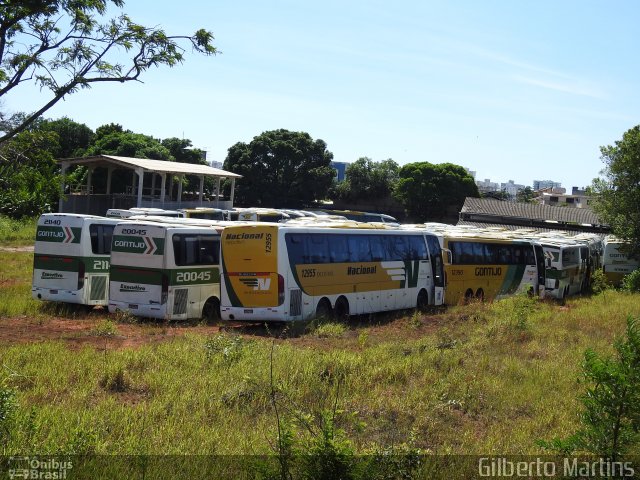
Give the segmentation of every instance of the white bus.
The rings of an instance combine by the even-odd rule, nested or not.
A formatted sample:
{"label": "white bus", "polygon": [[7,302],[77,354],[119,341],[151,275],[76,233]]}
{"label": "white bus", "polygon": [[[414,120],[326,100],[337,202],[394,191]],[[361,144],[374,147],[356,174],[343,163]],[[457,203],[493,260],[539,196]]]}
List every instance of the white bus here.
{"label": "white bus", "polygon": [[34,251],[34,260],[32,284],[32,295],[34,299],[89,305],[106,305],[108,300],[107,292],[109,271],[112,231],[120,220],[88,215],[58,213],[44,214],[38,219]]}
{"label": "white bus", "polygon": [[340,228],[338,223],[322,227],[270,223],[226,227],[222,233],[221,250],[221,315],[223,320],[268,321],[286,321],[305,320],[318,316],[334,315],[342,319],[351,315],[443,304],[444,297],[444,276],[440,246],[436,237],[426,232],[368,228]]}
{"label": "white bus", "polygon": [[147,215],[171,217],[184,217],[187,215],[182,211],[172,210],[168,210],[157,208],[140,208],[134,207],[127,210],[125,209],[108,209],[106,213],[106,217],[113,218],[127,218],[133,216],[140,216]]}
{"label": "white bus", "polygon": [[546,267],[546,295],[561,300],[569,296],[582,292],[586,285],[587,279],[589,248],[574,240],[559,238],[541,238],[540,242],[544,251]]}
{"label": "white bus", "polygon": [[639,259],[631,257],[625,250],[626,242],[614,236],[607,236],[604,241],[603,271],[608,281],[615,286],[619,286],[624,276],[629,274],[640,267],[640,263]]}
{"label": "white bus", "polygon": [[109,309],[111,313],[122,311],[138,316],[169,320],[184,320],[198,318],[213,320],[219,318],[220,293],[219,276],[219,252],[221,227],[184,225],[139,221],[117,224],[114,232],[111,257]]}

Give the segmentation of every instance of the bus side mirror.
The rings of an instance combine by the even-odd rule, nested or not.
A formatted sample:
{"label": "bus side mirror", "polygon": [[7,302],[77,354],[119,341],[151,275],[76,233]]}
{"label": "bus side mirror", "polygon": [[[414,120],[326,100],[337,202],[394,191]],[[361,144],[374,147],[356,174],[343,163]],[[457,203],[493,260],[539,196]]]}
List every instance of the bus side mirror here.
{"label": "bus side mirror", "polygon": [[444,263],[449,265],[452,264],[452,254],[450,250],[448,249],[442,249],[442,253],[443,261]]}

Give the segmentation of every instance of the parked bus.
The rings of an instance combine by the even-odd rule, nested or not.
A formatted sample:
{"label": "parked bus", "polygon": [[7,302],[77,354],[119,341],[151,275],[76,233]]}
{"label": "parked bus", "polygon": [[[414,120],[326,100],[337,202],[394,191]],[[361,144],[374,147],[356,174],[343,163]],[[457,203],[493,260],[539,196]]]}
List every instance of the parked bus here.
{"label": "parked bus", "polygon": [[138,316],[170,320],[183,320],[197,318],[215,319],[219,317],[220,293],[219,276],[219,252],[221,227],[185,225],[142,221],[133,221],[117,225],[114,231],[111,257],[109,309],[111,313],[122,311]]}
{"label": "parked bus", "polygon": [[305,320],[317,316],[334,315],[344,319],[350,315],[443,304],[444,296],[444,277],[440,247],[436,237],[425,232],[369,228],[341,228],[339,223],[323,226],[297,226],[286,224],[275,224],[231,226],[224,229],[221,245],[221,292],[222,296],[221,315],[224,320],[273,321]]}
{"label": "parked bus", "polygon": [[587,281],[589,248],[572,239],[554,238],[540,238],[544,252],[546,265],[546,295],[563,301],[567,297],[582,292],[586,285]]}
{"label": "parked bus", "polygon": [[227,219],[233,221],[243,221],[266,222],[279,222],[289,220],[291,217],[286,213],[281,210],[266,208],[238,208],[233,210],[227,211]]}
{"label": "parked bus", "polygon": [[455,305],[472,299],[487,300],[499,299],[522,292],[543,295],[545,283],[545,267],[542,246],[528,239],[514,239],[497,232],[484,232],[472,233],[451,229],[440,234],[447,259],[445,269],[447,282],[446,297],[446,305]]}
{"label": "parked bus", "polygon": [[120,220],[88,215],[56,213],[43,215],[38,219],[35,242],[32,287],[32,295],[34,299],[89,305],[106,305],[108,300],[107,290],[108,282],[112,234],[115,226]]}
{"label": "parked bus", "polygon": [[619,286],[624,276],[627,275],[640,267],[640,263],[639,259],[631,257],[625,250],[626,242],[613,236],[607,236],[604,241],[603,271],[608,281],[615,286]]}
{"label": "parked bus", "polygon": [[320,213],[343,216],[348,219],[362,222],[385,223],[399,225],[398,220],[390,215],[377,213],[348,210],[322,210]]}
{"label": "parked bus", "polygon": [[179,209],[178,211],[182,212],[186,218],[190,218],[212,220],[225,220],[225,211],[221,209],[214,208],[200,207],[195,208],[187,209]]}
{"label": "parked bus", "polygon": [[127,218],[132,216],[151,215],[155,216],[178,217],[183,217],[187,216],[181,211],[173,210],[168,210],[157,208],[139,208],[135,207],[127,210],[123,209],[108,209],[106,213],[106,217],[113,218]]}

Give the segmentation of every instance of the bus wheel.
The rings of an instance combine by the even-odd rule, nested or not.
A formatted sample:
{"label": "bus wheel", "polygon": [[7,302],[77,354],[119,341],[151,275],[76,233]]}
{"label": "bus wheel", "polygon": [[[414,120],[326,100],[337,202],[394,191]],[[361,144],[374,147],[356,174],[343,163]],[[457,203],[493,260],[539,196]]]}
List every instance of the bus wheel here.
{"label": "bus wheel", "polygon": [[424,312],[428,309],[429,305],[429,301],[428,294],[423,288],[418,294],[416,306],[419,311]]}
{"label": "bus wheel", "polygon": [[214,322],[221,319],[220,312],[220,304],[218,299],[214,297],[210,297],[205,303],[202,314],[203,319],[208,322]]}
{"label": "bus wheel", "polygon": [[481,302],[484,302],[484,292],[482,288],[480,288],[476,291],[475,298]]}
{"label": "bus wheel", "polygon": [[337,299],[335,306],[335,315],[337,320],[342,321],[347,321],[349,316],[349,307],[348,300],[342,296]]}
{"label": "bus wheel", "polygon": [[319,302],[316,309],[316,318],[320,318],[329,319],[332,313],[332,308],[330,302],[327,298],[322,298]]}
{"label": "bus wheel", "polygon": [[465,303],[470,303],[470,302],[474,297],[474,293],[472,289],[467,289],[465,293],[464,298]]}

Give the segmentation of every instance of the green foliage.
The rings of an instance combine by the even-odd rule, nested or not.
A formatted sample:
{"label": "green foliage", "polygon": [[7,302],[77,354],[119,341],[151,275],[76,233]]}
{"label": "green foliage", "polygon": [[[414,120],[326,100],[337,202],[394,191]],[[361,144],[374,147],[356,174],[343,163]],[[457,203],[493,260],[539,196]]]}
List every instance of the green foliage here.
{"label": "green foliage", "polygon": [[207,358],[212,359],[217,358],[222,359],[223,363],[229,364],[238,361],[241,357],[245,346],[247,342],[238,335],[217,334],[206,341],[204,346]]}
{"label": "green foliage", "polygon": [[337,338],[342,336],[346,332],[347,328],[344,323],[339,323],[328,322],[319,324],[313,331],[314,335],[320,338]]}
{"label": "green foliage", "polygon": [[123,0],[29,1],[9,0],[0,4],[0,99],[17,87],[31,82],[49,95],[40,108],[21,118],[15,117],[0,126],[5,133],[0,139],[0,144],[23,130],[64,97],[96,83],[136,81],[149,68],[161,66],[174,66],[184,61],[184,45],[190,46],[192,50],[207,55],[215,54],[216,50],[212,43],[213,35],[201,28],[191,36],[169,36],[161,29],[145,27],[134,22],[124,13],[110,20],[102,18],[112,6],[120,8],[124,5]]}
{"label": "green foliage", "polygon": [[86,151],[87,156],[104,154],[137,158],[145,158],[161,160],[174,160],[169,149],[162,144],[161,141],[147,135],[137,133],[128,130],[121,132],[114,131],[96,138],[95,142]]}
{"label": "green foliage", "polygon": [[104,337],[109,337],[114,336],[120,334],[114,322],[110,320],[103,320],[95,327],[92,333],[97,336]]}
{"label": "green foliage", "polygon": [[335,187],[335,198],[355,202],[357,201],[379,199],[389,197],[394,188],[398,177],[399,167],[397,163],[391,159],[389,159],[379,162],[375,162],[366,157],[362,157],[355,162],[349,165],[346,169],[346,179]]}
{"label": "green foliage", "polygon": [[325,198],[332,182],[334,171],[329,165],[334,155],[327,150],[327,144],[322,140],[313,140],[309,134],[304,132],[295,132],[282,129],[264,132],[255,138],[248,144],[240,142],[229,148],[223,169],[242,175],[242,181],[236,185],[236,201],[240,204],[267,207],[286,207],[293,208],[307,206],[317,200]]}
{"label": "green foliage", "polygon": [[55,159],[85,156],[83,155],[91,143],[94,133],[87,125],[76,122],[66,117],[55,120],[48,119],[37,122],[37,129],[41,131],[49,131],[57,133],[57,148],[51,151]]}
{"label": "green foliage", "polygon": [[448,211],[459,211],[463,204],[466,197],[479,197],[479,192],[473,179],[463,167],[448,163],[439,164],[435,165],[427,162],[405,164],[400,170],[394,196],[404,207],[410,216],[420,221],[431,220],[441,220],[446,217]]}
{"label": "green foliage", "polygon": [[613,145],[601,147],[601,158],[606,166],[600,174],[604,177],[594,179],[591,188],[594,198],[592,206],[602,221],[610,225],[617,236],[630,241],[630,252],[636,255],[640,256],[640,211],[638,207],[640,203],[640,148],[640,124],[624,133],[622,139]]}
{"label": "green foliage", "polygon": [[7,437],[8,437],[10,430],[10,425],[18,405],[17,402],[15,390],[7,386],[6,381],[3,380],[0,384],[0,445],[4,444]]}
{"label": "green foliage", "polygon": [[24,132],[10,140],[0,143],[0,213],[15,219],[35,216],[50,210],[53,204],[57,201],[60,190],[60,178],[52,152],[57,148],[57,133],[43,131]]}
{"label": "green foliage", "polygon": [[527,187],[518,190],[516,194],[516,201],[520,203],[535,203],[535,194],[531,187],[527,186]]}
{"label": "green foliage", "polygon": [[5,246],[12,245],[32,245],[34,241],[36,228],[37,217],[24,217],[18,220],[3,216],[0,215],[0,243]]}
{"label": "green foliage", "polygon": [[597,269],[592,272],[589,286],[591,293],[595,294],[599,294],[612,287],[602,269]]}
{"label": "green foliage", "polygon": [[625,276],[622,281],[622,289],[629,292],[640,292],[640,269],[636,269],[631,273]]}
{"label": "green foliage", "polygon": [[615,461],[627,452],[636,451],[640,443],[640,325],[637,320],[630,316],[627,320],[626,338],[617,340],[614,345],[616,355],[612,357],[602,357],[590,349],[585,352],[583,367],[583,379],[588,385],[585,393],[581,396],[582,410],[580,415],[581,427],[576,433],[564,439],[555,439],[550,442],[540,441],[541,446],[562,453],[585,452],[610,459]]}

